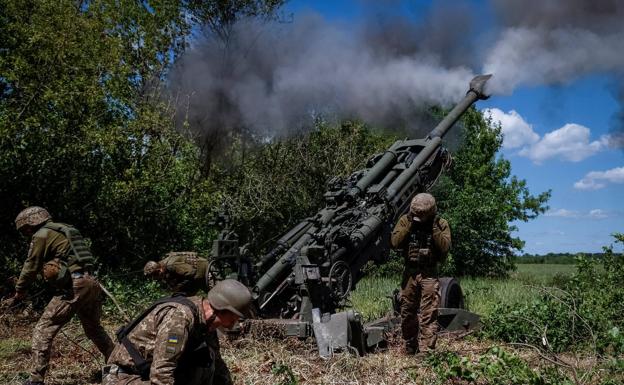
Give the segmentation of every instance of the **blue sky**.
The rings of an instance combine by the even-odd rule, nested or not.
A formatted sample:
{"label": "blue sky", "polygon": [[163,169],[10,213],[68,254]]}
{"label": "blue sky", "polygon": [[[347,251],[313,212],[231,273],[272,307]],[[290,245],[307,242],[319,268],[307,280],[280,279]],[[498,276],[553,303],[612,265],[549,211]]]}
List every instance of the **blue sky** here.
{"label": "blue sky", "polygon": [[[622,204],[624,193],[624,149],[614,139],[615,116],[619,109],[612,85],[613,79],[609,71],[589,71],[554,85],[542,84],[532,85],[520,84],[508,95],[495,95],[488,100],[477,103],[478,109],[487,109],[496,120],[500,118],[506,137],[502,155],[511,161],[514,175],[527,180],[531,192],[537,193],[550,189],[552,193],[549,212],[527,223],[517,223],[519,230],[517,235],[526,242],[524,252],[531,253],[566,252],[599,252],[602,246],[612,243],[611,233],[624,231],[624,208]],[[343,23],[356,23],[363,18],[371,3],[360,0],[332,1],[313,1],[295,0],[287,4],[286,12],[292,12],[295,18],[305,10],[313,10],[328,20]],[[462,1],[473,14],[479,14],[478,35],[486,36],[497,23],[487,1]],[[378,2],[385,7],[395,7],[398,14],[407,14],[417,19],[431,7],[430,1],[406,2]]]}

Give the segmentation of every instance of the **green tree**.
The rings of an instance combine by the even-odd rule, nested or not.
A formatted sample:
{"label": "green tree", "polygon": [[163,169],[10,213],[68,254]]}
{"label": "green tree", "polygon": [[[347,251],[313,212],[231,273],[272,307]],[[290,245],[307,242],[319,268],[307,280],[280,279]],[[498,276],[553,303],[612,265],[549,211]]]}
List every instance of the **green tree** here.
{"label": "green tree", "polygon": [[511,234],[517,228],[510,223],[517,221],[528,221],[547,209],[546,203],[550,196],[550,191],[531,196],[526,181],[511,175],[511,163],[499,154],[503,140],[500,126],[487,119],[476,108],[471,108],[461,119],[463,129],[460,147],[454,154],[454,161],[451,170],[443,176],[434,190],[442,216],[448,220],[452,230],[453,244],[447,268],[448,273],[456,275],[505,275],[513,266],[513,253],[523,248],[524,242]]}
{"label": "green tree", "polygon": [[105,262],[139,264],[142,257],[152,257],[173,247],[191,247],[200,240],[196,229],[206,228],[209,219],[189,212],[192,208],[200,212],[215,204],[209,182],[199,180],[199,152],[196,146],[176,130],[171,105],[161,92],[171,65],[183,53],[194,25],[209,22],[207,10],[214,6],[222,13],[258,15],[272,11],[275,1],[162,1],[99,0],[83,1],[57,0],[0,0],[0,159],[0,241],[0,252],[8,266],[17,267],[15,257],[25,252],[24,245],[13,228],[14,216],[26,206],[36,204],[48,207],[55,217],[76,225],[93,241],[93,250]]}
{"label": "green tree", "polygon": [[348,121],[338,125],[331,125],[320,121],[311,132],[294,136],[270,143],[260,143],[244,146],[240,140],[230,149],[231,157],[226,168],[222,163],[217,165],[211,176],[214,185],[219,186],[224,201],[230,209],[237,230],[244,239],[255,242],[257,247],[271,246],[270,242],[262,243],[280,235],[305,218],[316,213],[324,204],[323,195],[327,189],[327,184],[333,177],[346,177],[356,170],[363,168],[366,161],[370,156],[385,149],[393,142],[394,138],[375,131],[361,123]]}

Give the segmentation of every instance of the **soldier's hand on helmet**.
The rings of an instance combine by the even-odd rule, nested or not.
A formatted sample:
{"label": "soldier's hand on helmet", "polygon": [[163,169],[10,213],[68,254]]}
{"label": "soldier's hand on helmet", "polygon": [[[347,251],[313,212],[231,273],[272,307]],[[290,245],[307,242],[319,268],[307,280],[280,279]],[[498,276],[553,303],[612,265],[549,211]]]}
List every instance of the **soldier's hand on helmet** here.
{"label": "soldier's hand on helmet", "polygon": [[418,250],[418,253],[421,258],[422,257],[427,258],[431,256],[431,249],[427,248],[422,248]]}

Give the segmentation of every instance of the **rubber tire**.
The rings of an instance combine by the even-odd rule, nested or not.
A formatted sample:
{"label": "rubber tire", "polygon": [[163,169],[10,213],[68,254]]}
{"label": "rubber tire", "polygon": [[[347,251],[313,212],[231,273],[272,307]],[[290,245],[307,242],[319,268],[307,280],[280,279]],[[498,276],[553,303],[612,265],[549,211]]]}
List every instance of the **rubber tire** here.
{"label": "rubber tire", "polygon": [[441,298],[440,305],[441,308],[456,308],[463,309],[465,308],[463,292],[460,285],[458,280],[453,277],[442,277],[439,279],[440,283],[440,294]]}

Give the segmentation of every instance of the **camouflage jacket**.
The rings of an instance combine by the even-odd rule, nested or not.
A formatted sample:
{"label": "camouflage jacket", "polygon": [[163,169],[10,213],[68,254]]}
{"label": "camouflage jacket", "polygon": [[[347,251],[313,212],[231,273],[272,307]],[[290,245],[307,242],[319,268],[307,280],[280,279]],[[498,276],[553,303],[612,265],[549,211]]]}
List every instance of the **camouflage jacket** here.
{"label": "camouflage jacket", "polygon": [[[71,246],[69,240],[62,234],[44,227],[42,227],[32,235],[27,257],[15,287],[17,292],[25,292],[35,280],[38,274],[42,272],[45,263],[56,258],[63,259],[67,256]],[[68,280],[66,284],[71,285],[71,281]]]}
{"label": "camouflage jacket", "polygon": [[160,265],[165,267],[165,280],[170,287],[175,292],[181,292],[188,295],[194,295],[199,289],[203,289],[207,293],[208,289],[205,276],[208,262],[205,258],[198,257],[196,253],[190,252],[172,252],[159,262]]}
{"label": "camouflage jacket", "polygon": [[410,238],[414,229],[412,229],[413,224],[409,214],[405,214],[400,218],[391,235],[391,246],[396,249],[402,249],[403,255],[406,262],[406,268],[419,270],[420,269],[435,273],[439,264],[443,263],[451,246],[451,235],[450,228],[447,221],[437,216],[430,224],[431,228],[425,231],[427,236],[430,235],[430,244],[422,247],[428,247],[431,253],[431,257],[428,263],[418,264],[411,262],[410,256],[414,251],[410,249]]}
{"label": "camouflage jacket", "polygon": [[[208,356],[214,370],[212,375],[213,381],[208,383],[228,385],[232,384],[229,370],[220,355],[219,340],[215,331],[208,332],[208,326],[201,307],[202,297],[190,297],[189,299],[199,308],[199,319],[197,320],[188,306],[178,303],[169,302],[156,306],[128,335],[130,341],[146,361],[151,362],[149,378],[149,383],[155,385],[169,385],[180,382],[180,376],[195,377],[191,372],[194,365],[189,364],[189,360],[195,358],[193,354],[188,354],[191,346],[196,346],[203,342],[207,345],[208,353],[201,353],[202,357]],[[122,343],[117,343],[109,358],[107,363],[131,371],[135,368],[132,358]]]}

